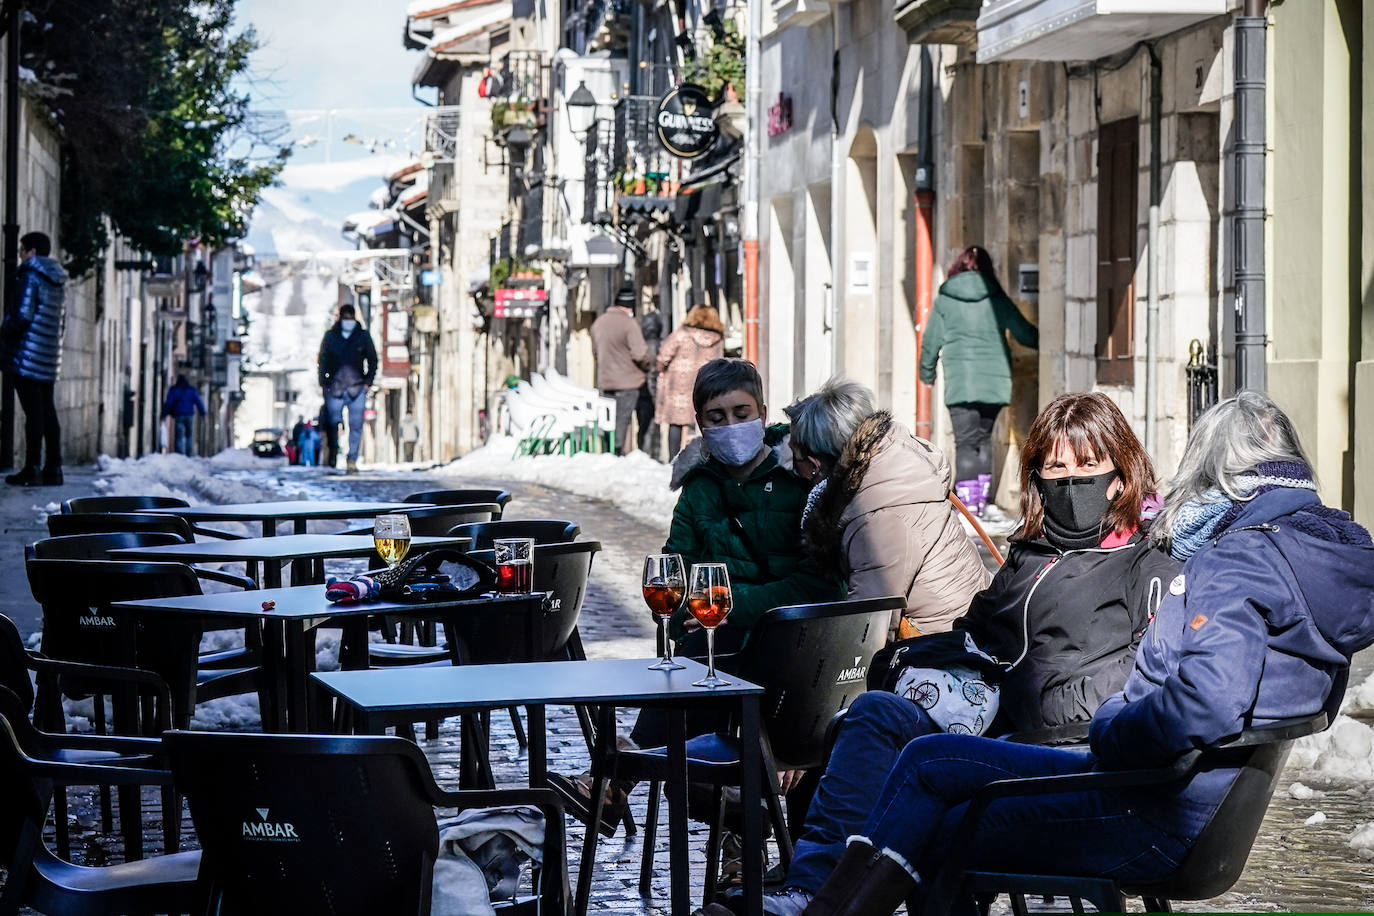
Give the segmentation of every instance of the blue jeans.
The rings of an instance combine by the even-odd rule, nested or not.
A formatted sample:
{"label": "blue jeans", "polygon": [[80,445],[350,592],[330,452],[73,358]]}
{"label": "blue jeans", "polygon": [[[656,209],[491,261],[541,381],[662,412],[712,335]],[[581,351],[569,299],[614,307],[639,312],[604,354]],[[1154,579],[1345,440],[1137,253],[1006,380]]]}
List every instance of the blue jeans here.
{"label": "blue jeans", "polygon": [[[1129,881],[1153,881],[1173,873],[1192,841],[1141,817],[1136,810],[1159,800],[1142,790],[1107,790],[1004,799],[989,806],[980,823],[968,864],[979,869],[1047,874],[1091,874]],[[938,734],[913,741],[902,751],[859,835],[906,866],[916,879],[932,880],[939,871],[971,797],[985,785],[996,780],[1082,773],[1093,769],[1094,759],[1086,749],[1051,748],[965,735]]]}
{"label": "blue jeans", "polygon": [[814,893],[825,881],[843,853],[848,837],[860,832],[887,779],[888,773],[909,741],[941,731],[924,710],[911,701],[886,692],[872,690],[855,698],[838,733],[828,764],[807,813],[804,829],[796,844],[785,884]]}
{"label": "blue jeans", "polygon": [[194,427],[195,416],[194,414],[183,416],[174,416],[175,436],[175,447],[177,452],[183,455],[189,456],[193,455]]}
{"label": "blue jeans", "polygon": [[347,409],[348,425],[348,444],[347,461],[356,462],[359,454],[363,430],[363,419],[367,392],[364,388],[356,397],[325,395],[325,405],[329,420],[328,430],[333,432],[331,439],[337,437],[337,426],[343,419],[343,411]]}

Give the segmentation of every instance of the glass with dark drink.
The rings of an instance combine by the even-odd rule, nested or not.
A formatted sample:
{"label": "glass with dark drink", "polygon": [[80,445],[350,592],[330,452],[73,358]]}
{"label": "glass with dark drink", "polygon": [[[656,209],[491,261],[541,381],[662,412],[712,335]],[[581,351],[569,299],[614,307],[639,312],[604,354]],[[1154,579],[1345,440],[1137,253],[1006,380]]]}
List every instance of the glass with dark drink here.
{"label": "glass with dark drink", "polygon": [[642,582],[642,590],[645,601],[659,626],[659,634],[663,649],[663,657],[653,665],[649,666],[650,670],[679,670],[685,667],[672,660],[673,644],[666,631],[666,625],[668,620],[681,603],[686,589],[683,561],[678,554],[655,554],[646,556]]}
{"label": "glass with dark drink", "polygon": [[731,683],[717,676],[714,667],[714,630],[727,618],[732,606],[732,601],[728,573],[725,565],[720,563],[704,563],[692,565],[690,586],[688,593],[688,607],[691,614],[707,630],[708,654],[708,675],[701,680],[694,682],[694,686],[711,687],[725,686]]}
{"label": "glass with dark drink", "polygon": [[498,539],[493,542],[497,575],[497,591],[501,594],[527,594],[533,591],[533,581],[532,576],[534,541],[528,538],[512,538],[508,539]]}

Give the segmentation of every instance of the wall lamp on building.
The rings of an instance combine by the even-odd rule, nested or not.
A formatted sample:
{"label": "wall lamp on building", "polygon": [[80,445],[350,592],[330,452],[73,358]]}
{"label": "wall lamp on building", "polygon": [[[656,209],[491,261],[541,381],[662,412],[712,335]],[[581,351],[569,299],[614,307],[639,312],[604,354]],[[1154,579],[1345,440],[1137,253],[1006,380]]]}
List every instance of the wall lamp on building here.
{"label": "wall lamp on building", "polygon": [[584,140],[596,123],[598,102],[593,94],[586,86],[584,81],[580,81],[578,87],[566,100],[570,128],[576,139]]}

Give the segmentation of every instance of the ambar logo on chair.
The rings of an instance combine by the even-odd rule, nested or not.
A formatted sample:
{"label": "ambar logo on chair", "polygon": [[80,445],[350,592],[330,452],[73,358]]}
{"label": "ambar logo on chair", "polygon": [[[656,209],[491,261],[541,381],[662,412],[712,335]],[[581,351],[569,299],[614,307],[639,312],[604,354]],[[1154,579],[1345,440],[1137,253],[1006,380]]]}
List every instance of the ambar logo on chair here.
{"label": "ambar logo on chair", "polygon": [[80,616],[78,619],[78,625],[84,628],[113,628],[117,626],[114,616],[92,614],[90,615]]}
{"label": "ambar logo on chair", "polygon": [[270,809],[266,808],[255,808],[260,820],[256,821],[243,821],[242,826],[242,837],[247,840],[277,842],[300,842],[301,838],[297,834],[293,824],[285,822],[273,822],[269,820]]}
{"label": "ambar logo on chair", "polygon": [[835,681],[835,684],[841,684],[864,680],[868,669],[868,665],[859,665],[863,656],[856,656],[852,666],[840,671]]}

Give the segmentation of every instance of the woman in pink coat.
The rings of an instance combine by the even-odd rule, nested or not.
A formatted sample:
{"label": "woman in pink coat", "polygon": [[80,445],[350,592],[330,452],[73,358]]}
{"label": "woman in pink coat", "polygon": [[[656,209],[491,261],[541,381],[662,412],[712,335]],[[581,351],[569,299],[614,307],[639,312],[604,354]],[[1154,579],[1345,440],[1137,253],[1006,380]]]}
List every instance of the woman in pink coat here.
{"label": "woman in pink coat", "polygon": [[681,449],[684,431],[695,424],[695,413],[692,401],[692,390],[698,370],[709,361],[723,356],[724,329],[716,309],[707,305],[697,305],[688,312],[681,326],[674,330],[660,346],[657,358],[659,375],[656,405],[656,422],[669,425],[669,462],[673,460]]}

